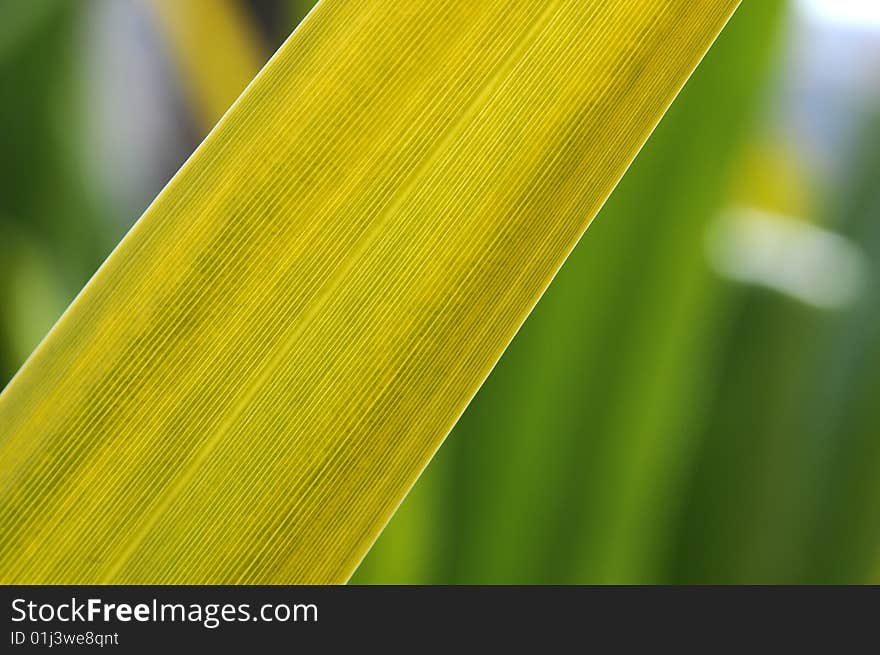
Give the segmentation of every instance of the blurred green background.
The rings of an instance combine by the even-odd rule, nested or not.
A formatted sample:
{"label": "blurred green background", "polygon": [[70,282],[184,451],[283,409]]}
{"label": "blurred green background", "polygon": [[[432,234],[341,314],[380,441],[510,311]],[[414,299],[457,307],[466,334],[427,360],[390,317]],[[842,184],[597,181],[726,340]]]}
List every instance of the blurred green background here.
{"label": "blurred green background", "polygon": [[[880,186],[880,5],[873,0],[746,0],[354,577],[356,583],[857,583],[880,581]],[[119,239],[311,5],[307,0],[3,0],[0,4],[0,386],[4,386]]]}

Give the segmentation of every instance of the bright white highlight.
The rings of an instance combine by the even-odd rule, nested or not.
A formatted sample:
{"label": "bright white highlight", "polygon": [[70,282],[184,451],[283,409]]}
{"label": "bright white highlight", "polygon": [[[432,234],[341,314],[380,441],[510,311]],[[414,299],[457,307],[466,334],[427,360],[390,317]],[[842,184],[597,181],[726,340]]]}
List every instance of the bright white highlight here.
{"label": "bright white highlight", "polygon": [[767,287],[819,308],[836,309],[850,305],[859,295],[866,281],[867,263],[861,250],[847,239],[798,219],[750,208],[732,210],[718,219],[709,232],[707,243],[710,262],[723,275],[738,281]]}
{"label": "bright white highlight", "polygon": [[880,27],[880,0],[800,0],[799,6],[807,15],[820,20],[842,23],[876,29]]}

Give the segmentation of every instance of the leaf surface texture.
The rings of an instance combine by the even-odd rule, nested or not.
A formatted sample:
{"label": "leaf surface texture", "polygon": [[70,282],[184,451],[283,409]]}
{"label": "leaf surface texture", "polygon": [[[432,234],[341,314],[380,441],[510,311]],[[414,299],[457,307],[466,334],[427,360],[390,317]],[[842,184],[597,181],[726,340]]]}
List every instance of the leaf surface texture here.
{"label": "leaf surface texture", "polygon": [[484,2],[421,0],[401,2],[322,0],[247,89],[132,229],[0,397],[0,578],[7,583],[344,583],[442,441],[737,4],[736,0],[644,0]]}

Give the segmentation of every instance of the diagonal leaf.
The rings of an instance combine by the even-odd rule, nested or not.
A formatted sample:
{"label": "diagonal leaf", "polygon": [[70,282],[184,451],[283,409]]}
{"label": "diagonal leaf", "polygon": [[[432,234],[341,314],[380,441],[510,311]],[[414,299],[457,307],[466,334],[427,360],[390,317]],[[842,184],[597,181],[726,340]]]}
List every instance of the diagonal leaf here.
{"label": "diagonal leaf", "polygon": [[142,217],[0,397],[0,577],[5,582],[309,583],[345,581],[466,405],[732,11],[737,0],[637,0],[478,3],[437,0],[353,3],[322,1],[269,63]]}

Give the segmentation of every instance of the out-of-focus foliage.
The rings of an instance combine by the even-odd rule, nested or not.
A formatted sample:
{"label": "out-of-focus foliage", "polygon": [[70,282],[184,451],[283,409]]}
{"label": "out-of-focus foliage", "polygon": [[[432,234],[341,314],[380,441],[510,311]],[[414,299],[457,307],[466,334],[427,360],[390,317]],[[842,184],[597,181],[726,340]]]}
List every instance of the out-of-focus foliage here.
{"label": "out-of-focus foliage", "polygon": [[59,0],[31,0],[27,2],[6,2],[0,5],[0,62],[8,56],[15,56],[16,51],[23,47],[27,47],[28,41],[41,27],[43,22],[49,18],[59,4]]}
{"label": "out-of-focus foliage", "polygon": [[847,181],[829,210],[828,222],[864,248],[869,269],[861,298],[848,311],[822,324],[824,329],[807,354],[810,367],[805,377],[809,385],[803,401],[797,403],[801,421],[796,435],[806,436],[807,447],[806,479],[802,485],[808,521],[803,546],[806,560],[799,582],[878,582],[872,576],[880,559],[880,521],[877,516],[880,505],[880,331],[880,113],[876,113],[865,123],[861,132],[864,137],[847,171]]}
{"label": "out-of-focus foliage", "polygon": [[75,31],[77,8],[74,3],[38,0],[3,3],[0,24],[0,81],[3,100],[0,104],[0,319],[0,379],[7,380],[100,263],[118,236],[105,223],[103,209],[95,200],[82,173],[75,127],[82,106],[74,72],[78,50]]}
{"label": "out-of-focus foliage", "polygon": [[[779,75],[787,2],[745,2],[569,260],[486,384],[364,562],[353,581],[370,583],[767,582],[877,582],[880,571],[880,405],[880,158],[880,119],[861,123],[857,148],[838,187],[808,178],[796,153],[766,133],[759,108]],[[84,43],[80,20],[95,2],[6,2],[0,9],[0,148],[0,382],[7,380],[109,250],[129,216],[106,220],[113,209],[98,202],[80,161],[89,144],[76,130],[78,113],[89,107],[75,69]],[[771,290],[722,280],[706,259],[705,236],[719,214],[744,202],[820,224],[856,244],[869,264],[857,302],[837,310],[815,308]],[[310,8],[308,0],[257,0],[240,4],[243,35],[259,25],[263,51],[269,53]],[[189,105],[195,124],[209,109]],[[180,72],[187,65],[169,49],[172,61]],[[144,3],[143,24],[157,28]],[[169,86],[189,83],[175,76]]]}

